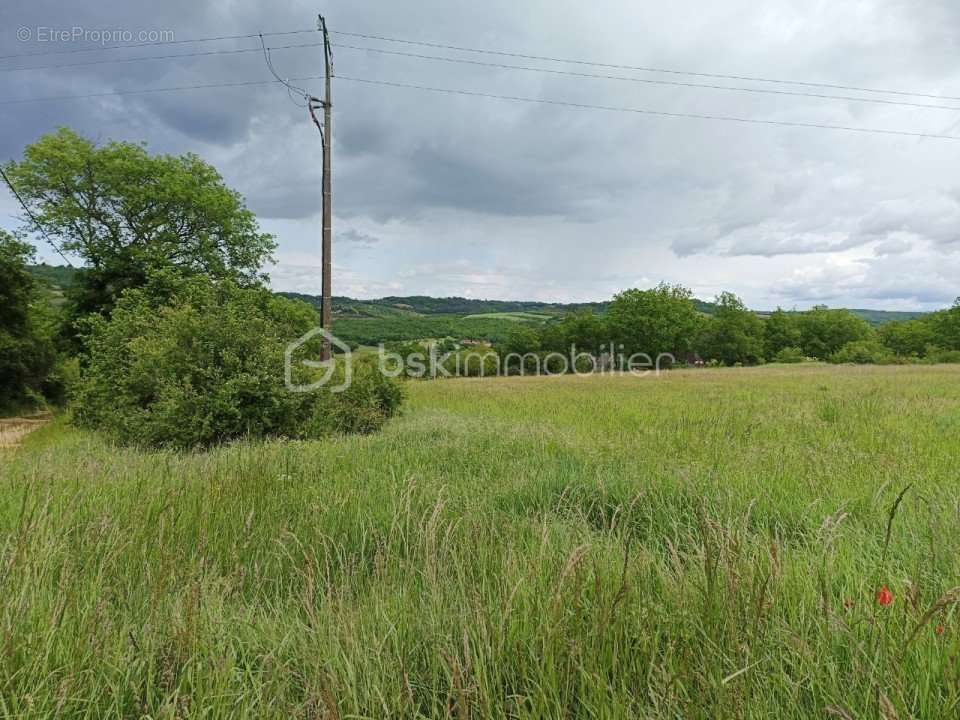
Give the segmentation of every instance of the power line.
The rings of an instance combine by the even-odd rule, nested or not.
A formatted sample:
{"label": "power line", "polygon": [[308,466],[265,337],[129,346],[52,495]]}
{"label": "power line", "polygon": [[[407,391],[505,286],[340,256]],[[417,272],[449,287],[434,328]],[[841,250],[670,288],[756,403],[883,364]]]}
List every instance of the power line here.
{"label": "power line", "polygon": [[917,132],[792,121],[768,120],[726,116],[654,110],[634,108],[598,105],[565,101],[494,94],[456,89],[431,87],[404,83],[338,75],[337,79],[354,82],[442,93],[520,102],[638,114],[675,118],[696,119],[790,127],[835,130],[854,132],[935,139],[960,140],[960,136],[921,133]]}
{"label": "power line", "polygon": [[404,52],[344,44],[335,44],[339,48],[419,59],[502,69],[506,69],[584,78],[602,79],[647,84],[751,93],[779,95],[849,101],[940,110],[960,111],[960,107],[850,96],[843,96],[795,91],[695,83],[612,75],[607,75],[506,64]]}
{"label": "power line", "polygon": [[49,236],[43,226],[34,215],[16,189],[3,169],[2,165],[0,165],[0,175],[11,192],[16,198],[26,213],[40,232],[44,238],[70,267],[74,267],[70,261],[64,254],[59,247]]}
{"label": "power line", "polygon": [[36,57],[40,56],[72,54],[158,46],[186,44],[231,40],[252,39],[262,35],[266,37],[279,36],[286,36],[299,34],[316,33],[315,29],[309,30],[297,30],[231,35],[214,36],[190,39],[162,41],[148,42],[86,48],[76,48],[48,51],[38,51],[4,55],[0,55],[0,60],[10,59],[22,57]]}
{"label": "power line", "polygon": [[[85,94],[50,96],[43,97],[7,100],[0,100],[0,105],[24,104],[38,102],[85,99],[108,97],[193,90],[199,90],[255,86],[262,85],[281,84],[278,80],[274,79],[246,81],[178,86],[144,89],[124,91],[111,91]],[[292,81],[301,81],[322,79],[321,74],[291,78]]]}
{"label": "power line", "polygon": [[[648,84],[727,91],[804,97],[954,111],[960,111],[960,107],[889,100],[770,89],[726,86],[611,75],[605,75],[480,61],[421,54],[337,43],[336,47],[352,50],[450,63],[586,78],[603,79]],[[212,56],[245,54],[263,52],[269,68],[279,82],[285,82],[273,68],[269,53],[276,50],[322,47],[322,42],[294,44],[266,47],[260,35],[261,48],[230,49],[98,60],[84,62],[10,68],[0,68],[0,73],[50,69],[59,69],[136,62]],[[303,89],[291,88],[299,94],[303,94]]]}
{"label": "power line", "polygon": [[[52,69],[56,69],[125,63],[195,57],[255,53],[261,53],[261,47],[254,48],[229,49],[160,55],[153,55],[129,58],[116,58],[75,63],[8,68],[0,68],[0,73]],[[322,46],[322,41],[313,43],[308,43],[284,45],[267,48],[267,50],[280,50],[318,47]]]}
{"label": "power line", "polygon": [[687,71],[653,67],[626,65],[503,51],[404,39],[378,35],[331,30],[331,34],[395,43],[420,46],[464,52],[551,62],[555,62],[606,68],[707,78],[802,86],[839,90],[908,96],[951,101],[960,101],[960,97],[835,84],[778,79],[763,77]]}
{"label": "power line", "polygon": [[[777,126],[833,130],[886,135],[949,140],[960,140],[960,136],[815,123],[756,119],[727,116],[676,112],[589,104],[566,101],[513,96],[446,88],[439,88],[373,79],[338,75],[337,79],[360,83],[460,95],[529,103],[537,103],[549,105],[666,117],[709,120]],[[166,87],[125,91],[114,91],[76,95],[66,95],[8,100],[0,100],[0,106],[40,102],[83,99],[182,91],[256,86],[261,85],[283,84],[275,79]],[[298,82],[323,79],[322,74],[289,78],[290,81]]]}

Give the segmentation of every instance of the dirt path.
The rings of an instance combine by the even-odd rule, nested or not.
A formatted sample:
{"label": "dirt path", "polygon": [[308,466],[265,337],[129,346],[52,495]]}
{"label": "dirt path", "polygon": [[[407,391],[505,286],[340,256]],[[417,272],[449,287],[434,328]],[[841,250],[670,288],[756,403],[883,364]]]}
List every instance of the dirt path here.
{"label": "dirt path", "polygon": [[8,418],[0,418],[0,450],[18,447],[25,436],[49,422],[52,418],[51,413],[39,413],[34,415]]}

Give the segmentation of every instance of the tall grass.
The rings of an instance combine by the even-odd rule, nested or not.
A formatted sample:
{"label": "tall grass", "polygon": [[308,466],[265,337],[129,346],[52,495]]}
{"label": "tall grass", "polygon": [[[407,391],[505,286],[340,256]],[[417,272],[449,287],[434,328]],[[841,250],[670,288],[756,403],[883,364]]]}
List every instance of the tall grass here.
{"label": "tall grass", "polygon": [[[960,585],[960,368],[808,368],[673,372],[660,379],[566,377],[410,383],[411,408],[379,435],[306,443],[238,444],[200,455],[115,449],[60,422],[30,435],[23,449],[0,455],[0,623],[0,715],[12,717],[617,718],[947,718],[960,716],[960,625],[953,588]],[[878,605],[876,591],[888,585],[894,603]]]}

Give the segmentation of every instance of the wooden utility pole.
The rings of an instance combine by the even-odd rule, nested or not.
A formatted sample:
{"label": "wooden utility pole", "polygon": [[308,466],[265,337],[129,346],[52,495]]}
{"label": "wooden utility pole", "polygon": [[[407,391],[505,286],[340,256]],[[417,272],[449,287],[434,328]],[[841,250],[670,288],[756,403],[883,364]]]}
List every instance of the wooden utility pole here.
{"label": "wooden utility pole", "polygon": [[[321,360],[326,361],[332,359],[330,337],[332,330],[332,178],[331,170],[332,160],[332,54],[328,31],[324,17],[320,15],[318,20],[319,28],[323,35],[325,71],[325,95],[323,100],[311,97],[307,103],[311,117],[321,133],[323,149],[322,168],[322,292],[321,325],[326,332],[321,353]],[[324,122],[321,128],[314,112],[318,106],[324,109]]]}

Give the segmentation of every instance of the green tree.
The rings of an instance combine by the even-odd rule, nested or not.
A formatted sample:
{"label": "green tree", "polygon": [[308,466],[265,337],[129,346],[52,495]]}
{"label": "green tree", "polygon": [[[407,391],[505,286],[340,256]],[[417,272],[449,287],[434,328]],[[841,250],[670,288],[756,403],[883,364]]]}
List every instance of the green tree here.
{"label": "green tree", "polygon": [[884,324],[878,330],[878,336],[883,345],[898,356],[905,357],[924,357],[929,346],[938,344],[934,325],[927,319],[914,319],[905,321],[895,321]]}
{"label": "green tree", "polygon": [[608,344],[610,340],[607,329],[605,319],[590,310],[581,310],[564,315],[558,322],[547,325],[541,330],[541,349],[569,355],[572,346],[579,353],[599,354],[601,346]]}
{"label": "green tree", "polygon": [[950,309],[939,311],[928,317],[936,338],[934,344],[946,350],[960,350],[960,298],[958,298]]}
{"label": "green tree", "polygon": [[691,291],[681,286],[672,286],[662,283],[655,288],[647,290],[631,289],[616,295],[610,305],[607,318],[610,331],[619,353],[621,344],[626,355],[643,352],[654,358],[660,353],[670,353],[679,359],[691,349],[702,322],[693,302]]}
{"label": "green tree", "polygon": [[32,246],[5,231],[0,230],[0,409],[9,410],[27,402],[40,400],[48,376],[56,360],[50,305],[42,290],[34,281],[28,269],[34,253]]}
{"label": "green tree", "polygon": [[778,355],[782,350],[801,347],[802,335],[798,313],[787,313],[779,307],[764,321],[764,353],[767,358],[772,358]]}
{"label": "green tree", "polygon": [[763,361],[764,343],[764,324],[734,293],[724,292],[716,298],[716,309],[712,317],[705,322],[698,337],[697,350],[705,359],[719,361],[726,365],[743,364],[756,364]]}
{"label": "green tree", "polygon": [[848,343],[870,338],[874,331],[867,322],[847,310],[831,309],[821,305],[801,314],[798,320],[801,332],[801,347],[806,355],[822,360],[826,360]]}
{"label": "green tree", "polygon": [[26,147],[22,161],[8,163],[5,169],[42,229],[58,240],[63,250],[80,256],[86,265],[72,294],[77,314],[108,311],[124,289],[143,285],[152,272],[171,267],[184,274],[203,274],[216,278],[229,278],[242,285],[258,284],[263,278],[259,270],[276,246],[271,235],[261,232],[254,216],[237,192],[226,187],[217,171],[194,154],[179,156],[149,154],[143,145],[114,141],[100,146],[64,127]]}

